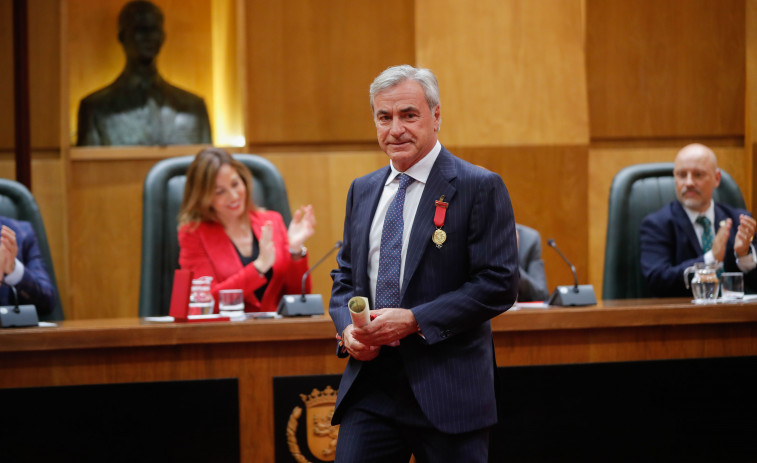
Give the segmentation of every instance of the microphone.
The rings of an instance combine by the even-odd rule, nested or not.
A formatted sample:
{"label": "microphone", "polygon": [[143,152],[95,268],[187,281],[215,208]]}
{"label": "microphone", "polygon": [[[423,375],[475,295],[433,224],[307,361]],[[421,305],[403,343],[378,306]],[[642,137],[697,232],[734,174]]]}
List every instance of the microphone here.
{"label": "microphone", "polygon": [[306,282],[307,278],[325,259],[342,246],[342,241],[337,241],[332,248],[303,274],[301,286],[301,294],[297,295],[284,295],[281,300],[277,309],[277,313],[283,316],[323,315],[324,313],[322,298],[321,294],[306,294]]}
{"label": "microphone", "polygon": [[15,286],[4,284],[10,288],[13,301],[13,305],[0,306],[0,326],[4,328],[11,327],[18,327],[39,326],[39,321],[36,306],[31,304],[25,304],[19,305],[17,291]]}
{"label": "microphone", "polygon": [[577,273],[575,267],[565,256],[559,249],[556,245],[554,239],[548,239],[547,244],[555,250],[566,263],[567,263],[571,270],[574,278],[574,292],[578,292],[578,284]]}
{"label": "microphone", "polygon": [[301,301],[305,303],[306,297],[306,280],[312,271],[316,268],[330,255],[336,250],[342,246],[342,241],[337,241],[333,247],[307,271],[304,274],[302,278],[301,288]]}
{"label": "microphone", "polygon": [[594,291],[592,285],[579,285],[575,267],[558,248],[554,239],[547,239],[547,244],[557,252],[570,268],[574,279],[574,284],[572,287],[568,286],[557,286],[554,291],[549,300],[547,305],[564,306],[583,306],[596,305],[597,303]]}

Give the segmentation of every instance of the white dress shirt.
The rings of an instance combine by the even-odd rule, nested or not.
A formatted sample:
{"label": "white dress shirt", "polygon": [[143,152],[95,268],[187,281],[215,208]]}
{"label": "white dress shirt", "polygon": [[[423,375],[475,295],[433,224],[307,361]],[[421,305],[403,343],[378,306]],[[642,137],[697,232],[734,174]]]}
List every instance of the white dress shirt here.
{"label": "white dress shirt", "polygon": [[[402,288],[405,264],[410,234],[419,203],[431,170],[441,150],[441,145],[438,141],[431,151],[404,173],[412,177],[415,181],[407,187],[403,211],[403,219],[404,223],[402,243],[400,277],[400,288]],[[403,172],[398,171],[390,161],[391,172],[387,179],[372,222],[369,237],[368,272],[370,283],[372,307],[375,307],[375,299],[380,253],[380,248],[383,225],[387,211],[399,187],[398,175]]]}

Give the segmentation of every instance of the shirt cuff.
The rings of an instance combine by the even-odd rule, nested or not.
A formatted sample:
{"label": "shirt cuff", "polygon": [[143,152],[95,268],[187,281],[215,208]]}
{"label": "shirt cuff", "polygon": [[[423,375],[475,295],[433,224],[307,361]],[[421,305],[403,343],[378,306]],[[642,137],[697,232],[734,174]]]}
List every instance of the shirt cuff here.
{"label": "shirt cuff", "polygon": [[17,284],[22,280],[24,273],[24,265],[16,257],[15,262],[15,266],[14,270],[10,273],[4,276],[3,282],[11,286],[15,286]]}
{"label": "shirt cuff", "polygon": [[705,253],[703,257],[704,257],[704,263],[707,264],[712,264],[718,262],[714,259],[713,254],[711,250]]}
{"label": "shirt cuff", "polygon": [[750,248],[751,252],[746,255],[742,257],[735,256],[736,258],[737,267],[743,272],[746,273],[756,268],[757,268],[757,257],[754,246],[750,244]]}

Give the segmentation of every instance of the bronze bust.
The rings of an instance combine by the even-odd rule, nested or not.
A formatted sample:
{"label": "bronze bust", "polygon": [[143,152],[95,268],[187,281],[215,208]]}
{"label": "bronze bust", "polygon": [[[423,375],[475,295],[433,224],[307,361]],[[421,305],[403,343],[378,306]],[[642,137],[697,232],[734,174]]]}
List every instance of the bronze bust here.
{"label": "bronze bust", "polygon": [[163,27],[163,15],[160,9],[149,1],[133,1],[126,4],[120,12],[118,23],[119,28],[118,37],[126,55],[126,67],[113,83],[85,97],[79,104],[77,146],[118,145],[161,145],[184,144],[212,144],[211,130],[206,106],[202,98],[168,83],[158,73],[156,60],[165,38]]}

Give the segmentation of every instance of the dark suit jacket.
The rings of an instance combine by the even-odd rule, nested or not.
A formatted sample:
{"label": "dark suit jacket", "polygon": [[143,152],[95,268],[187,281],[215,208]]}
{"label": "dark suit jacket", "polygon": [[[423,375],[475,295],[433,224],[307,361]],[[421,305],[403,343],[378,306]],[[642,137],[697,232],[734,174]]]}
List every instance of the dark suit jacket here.
{"label": "dark suit jacket", "polygon": [[[57,291],[51,281],[43,260],[33,228],[29,222],[16,220],[0,216],[0,226],[4,224],[15,231],[18,250],[17,258],[24,264],[24,273],[21,281],[15,286],[18,294],[18,304],[34,304],[39,315],[47,314],[51,312],[56,302],[57,296]],[[3,284],[0,288],[0,305],[8,305],[12,303],[13,298],[11,290],[7,284]]]}
{"label": "dark suit jacket", "polygon": [[[652,294],[658,297],[692,297],[692,291],[685,287],[683,275],[684,270],[696,262],[703,262],[703,251],[694,229],[682,205],[677,201],[673,201],[659,210],[647,216],[642,222],[640,229],[640,242],[642,271]],[[720,221],[730,217],[733,221],[724,258],[724,272],[739,272],[733,250],[734,242],[740,214],[752,215],[747,211],[733,208],[723,204],[715,203],[715,229]],[[745,274],[745,288],[754,292],[757,288],[757,271],[752,271]]]}
{"label": "dark suit jacket", "polygon": [[[494,357],[490,319],[504,312],[514,303],[517,293],[518,269],[514,222],[510,198],[502,180],[498,175],[463,161],[442,148],[425,186],[411,232],[401,291],[401,307],[412,310],[425,337],[411,335],[401,340],[399,349],[409,382],[420,407],[431,422],[442,432],[459,433],[486,427],[496,423],[496,406],[494,394]],[[353,181],[348,194],[343,245],[338,256],[338,269],[332,271],[333,287],[329,311],[339,334],[351,323],[346,303],[353,296],[370,297],[368,269],[369,231],[385,181],[391,171],[388,166]],[[440,249],[432,243],[434,203],[442,194],[449,204],[443,229],[448,233],[446,241]],[[334,420],[338,423],[342,412],[340,405],[360,371],[363,363],[350,357],[340,384]]]}
{"label": "dark suit jacket", "polygon": [[518,253],[519,257],[520,276],[518,300],[523,302],[532,301],[545,301],[549,298],[549,293],[547,285],[543,259],[541,253],[541,238],[539,232],[529,227],[519,224],[515,224],[519,237]]}
{"label": "dark suit jacket", "polygon": [[[178,239],[180,247],[179,262],[181,268],[192,270],[195,277],[212,276],[211,292],[218,302],[218,291],[225,289],[244,289],[245,312],[275,311],[283,294],[300,294],[302,277],[308,269],[308,261],[306,257],[293,262],[289,249],[287,229],[280,214],[274,211],[259,211],[249,213],[254,236],[259,239],[262,227],[268,219],[273,224],[273,238],[276,249],[276,256],[272,275],[261,301],[256,297],[255,290],[266,284],[266,279],[260,275],[252,264],[243,267],[236,249],[220,224],[215,222],[202,222],[195,229],[189,224],[182,227],[179,232]],[[309,275],[306,282],[306,292],[310,291],[311,283]]]}

